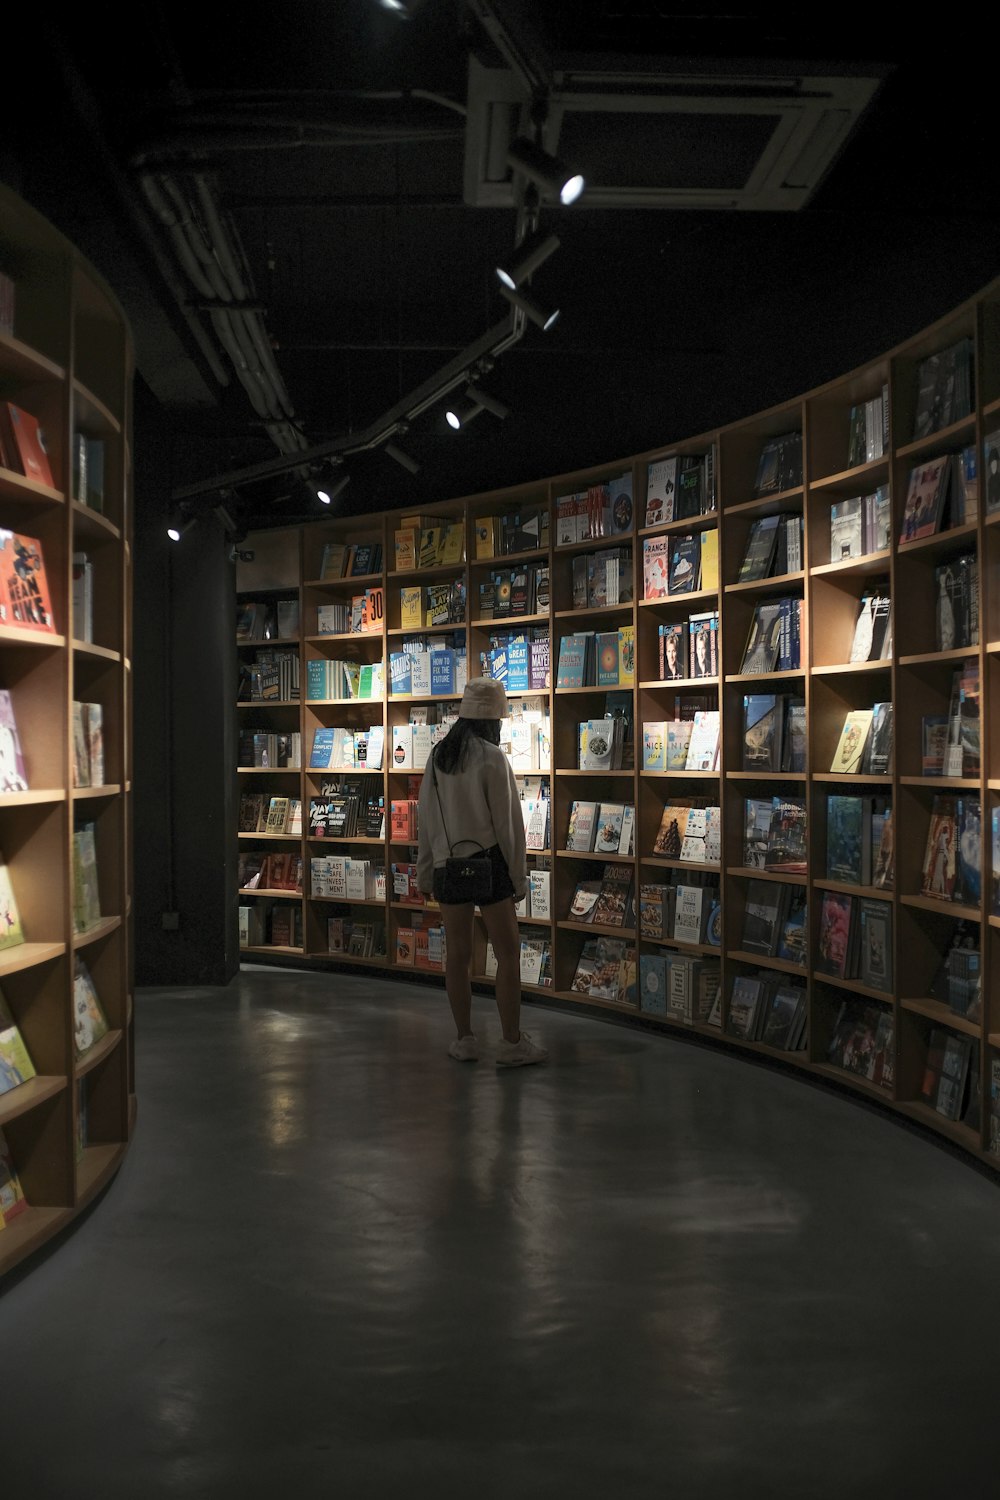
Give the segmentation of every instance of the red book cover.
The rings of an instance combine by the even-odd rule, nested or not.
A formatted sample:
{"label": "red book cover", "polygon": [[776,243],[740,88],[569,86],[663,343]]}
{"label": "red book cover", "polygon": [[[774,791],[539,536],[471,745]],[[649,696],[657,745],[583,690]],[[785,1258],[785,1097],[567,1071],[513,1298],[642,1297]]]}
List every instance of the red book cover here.
{"label": "red book cover", "polygon": [[19,458],[25,476],[49,487],[54,487],[52,474],[38,421],[34,416],[9,401],[4,406],[6,427],[11,438],[14,451],[8,454],[7,458]]}
{"label": "red book cover", "polygon": [[0,624],[55,633],[50,596],[47,583],[41,545],[37,539],[0,529]]}

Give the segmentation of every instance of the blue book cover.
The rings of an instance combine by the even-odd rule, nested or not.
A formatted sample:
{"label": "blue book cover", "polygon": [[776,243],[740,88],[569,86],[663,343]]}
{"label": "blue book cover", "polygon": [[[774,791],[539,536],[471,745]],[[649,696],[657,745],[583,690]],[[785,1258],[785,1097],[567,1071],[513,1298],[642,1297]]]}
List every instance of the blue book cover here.
{"label": "blue book cover", "polygon": [[431,695],[455,694],[455,661],[454,652],[449,648],[445,649],[433,651],[430,655],[431,677]]}
{"label": "blue book cover", "polygon": [[331,727],[319,727],[314,731],[314,735],[309,764],[311,768],[325,768],[329,766],[333,755],[335,730]]}
{"label": "blue book cover", "polygon": [[507,645],[507,678],[506,685],[509,691],[528,691],[530,684],[530,671],[529,666],[530,650],[528,641],[512,641]]}
{"label": "blue book cover", "polygon": [[640,954],[639,995],[640,1011],[665,1017],[667,1013],[667,1001],[666,960],[664,956],[655,954]]}
{"label": "blue book cover", "polygon": [[583,687],[589,634],[574,634],[561,638],[557,671],[557,687]]}
{"label": "blue book cover", "polygon": [[389,658],[390,674],[390,691],[394,694],[409,694],[412,690],[412,671],[410,655],[405,650],[391,653]]}

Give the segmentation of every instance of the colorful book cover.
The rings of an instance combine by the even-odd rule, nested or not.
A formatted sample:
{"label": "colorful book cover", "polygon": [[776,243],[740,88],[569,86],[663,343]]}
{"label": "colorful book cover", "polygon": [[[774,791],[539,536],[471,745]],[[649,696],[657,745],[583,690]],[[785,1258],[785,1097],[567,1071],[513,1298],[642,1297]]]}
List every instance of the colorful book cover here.
{"label": "colorful book cover", "polygon": [[74,983],[74,1039],[77,1055],[81,1056],[108,1032],[108,1022],[89,971],[79,954],[75,960]]}
{"label": "colorful book cover", "polygon": [[24,942],[24,933],[10,877],[10,872],[5,860],[0,854],[0,949],[16,946]]}
{"label": "colorful book cover", "polygon": [[0,529],[0,623],[26,629],[56,633],[41,544],[37,539]]}
{"label": "colorful book cover", "polygon": [[18,792],[28,790],[26,770],[15,717],[13,701],[10,691],[4,688],[0,692],[0,793]]}
{"label": "colorful book cover", "polygon": [[669,590],[671,543],[669,537],[659,536],[648,536],[643,539],[643,598],[648,599],[665,598]]}

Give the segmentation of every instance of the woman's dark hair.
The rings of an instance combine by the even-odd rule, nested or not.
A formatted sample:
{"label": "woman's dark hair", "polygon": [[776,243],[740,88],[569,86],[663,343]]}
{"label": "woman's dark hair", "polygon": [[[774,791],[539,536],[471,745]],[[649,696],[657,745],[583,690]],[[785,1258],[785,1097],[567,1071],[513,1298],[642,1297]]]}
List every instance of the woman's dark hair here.
{"label": "woman's dark hair", "polygon": [[448,775],[466,764],[469,741],[480,739],[496,745],[500,744],[500,719],[476,719],[459,717],[434,751],[434,764],[438,771]]}

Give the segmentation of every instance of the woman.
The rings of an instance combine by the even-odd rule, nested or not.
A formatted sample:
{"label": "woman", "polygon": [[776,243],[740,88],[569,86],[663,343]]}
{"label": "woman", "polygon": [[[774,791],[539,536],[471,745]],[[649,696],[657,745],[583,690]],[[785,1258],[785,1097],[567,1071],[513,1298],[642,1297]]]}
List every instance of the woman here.
{"label": "woman", "polygon": [[417,875],[419,890],[440,900],[446,941],[446,987],[458,1035],[447,1051],[456,1061],[476,1061],[481,1051],[471,1028],[471,970],[475,905],[471,902],[456,904],[442,901],[444,864],[451,853],[473,855],[483,848],[489,852],[492,869],[492,895],[480,908],[497,960],[496,1001],[503,1031],[496,1058],[498,1068],[545,1062],[548,1054],[520,1030],[520,939],[514,905],[527,893],[527,867],[523,821],[512,768],[499,746],[501,720],[508,711],[504,686],[490,678],[476,678],[467,684],[454,726],[435,749],[426,766],[418,802],[419,837]]}

